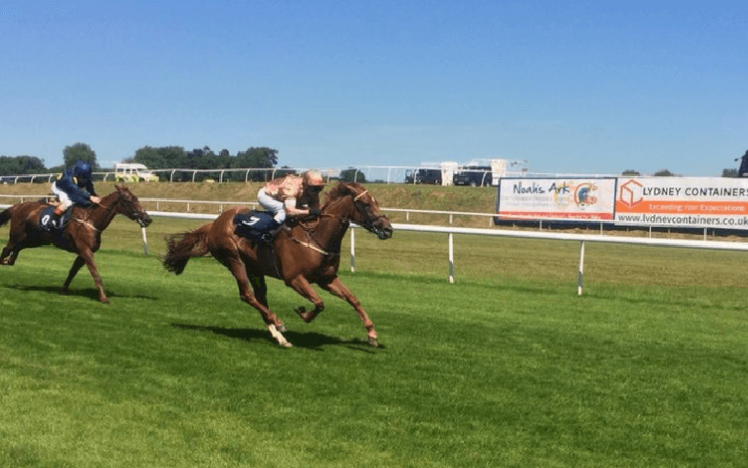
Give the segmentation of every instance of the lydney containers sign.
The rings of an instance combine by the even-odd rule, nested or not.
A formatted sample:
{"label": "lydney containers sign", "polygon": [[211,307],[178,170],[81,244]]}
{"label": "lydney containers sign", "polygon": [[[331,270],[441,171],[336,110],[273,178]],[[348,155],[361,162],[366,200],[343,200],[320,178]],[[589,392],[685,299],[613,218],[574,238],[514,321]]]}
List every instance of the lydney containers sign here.
{"label": "lydney containers sign", "polygon": [[642,178],[619,178],[615,206],[615,224],[722,228],[731,229],[748,229],[748,180],[736,178],[710,178],[644,177]]}

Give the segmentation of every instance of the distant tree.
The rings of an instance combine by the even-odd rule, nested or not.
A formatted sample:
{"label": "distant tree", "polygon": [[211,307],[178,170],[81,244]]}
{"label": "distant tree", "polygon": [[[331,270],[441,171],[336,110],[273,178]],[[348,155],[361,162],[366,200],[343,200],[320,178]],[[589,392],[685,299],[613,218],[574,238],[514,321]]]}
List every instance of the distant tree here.
{"label": "distant tree", "polygon": [[43,160],[37,157],[29,156],[23,155],[25,156],[8,157],[10,156],[0,156],[0,175],[16,175],[29,174],[46,173],[48,171],[44,164]]}
{"label": "distant tree", "polygon": [[89,145],[80,142],[73,145],[64,147],[63,154],[64,165],[68,167],[72,165],[77,161],[83,161],[89,163],[95,171],[99,168],[98,164],[96,160],[96,155]]}
{"label": "distant tree", "polygon": [[661,177],[668,177],[676,175],[674,174],[667,169],[663,169],[656,172],[655,172],[654,176]]}
{"label": "distant tree", "polygon": [[161,169],[187,167],[186,160],[187,158],[183,147],[173,146],[155,148],[146,146],[137,150],[133,159],[134,162],[142,164],[151,169]]}
{"label": "distant tree", "polygon": [[217,157],[213,151],[206,145],[203,149],[194,149],[192,152],[188,153],[188,158],[190,162],[190,168],[197,169],[215,169],[220,168],[217,164]]}
{"label": "distant tree", "polygon": [[219,154],[215,158],[217,168],[231,168],[231,155],[227,149],[222,149]]}
{"label": "distant tree", "polygon": [[632,169],[627,169],[622,172],[622,176],[639,176],[641,175],[640,172]]}
{"label": "distant tree", "polygon": [[232,163],[232,167],[237,168],[273,168],[277,163],[277,155],[278,151],[267,147],[249,147],[246,151],[238,152]]}
{"label": "distant tree", "polygon": [[[265,168],[269,169],[274,167],[277,163],[277,155],[278,151],[267,147],[251,147],[243,152],[238,152],[236,157],[231,162],[231,168]],[[269,180],[270,176],[270,171],[250,171],[249,178],[255,181],[262,181]]]}
{"label": "distant tree", "polygon": [[722,177],[732,178],[736,178],[740,176],[737,169],[731,169],[725,168],[722,173]]}
{"label": "distant tree", "polygon": [[293,169],[288,166],[283,166],[276,171],[275,172],[275,178],[283,177],[290,174],[297,174],[297,172]]}
{"label": "distant tree", "polygon": [[367,183],[366,178],[364,173],[360,172],[356,173],[357,172],[357,168],[347,168],[349,169],[342,170],[340,174],[340,180],[347,182],[355,182],[354,181],[361,183]]}

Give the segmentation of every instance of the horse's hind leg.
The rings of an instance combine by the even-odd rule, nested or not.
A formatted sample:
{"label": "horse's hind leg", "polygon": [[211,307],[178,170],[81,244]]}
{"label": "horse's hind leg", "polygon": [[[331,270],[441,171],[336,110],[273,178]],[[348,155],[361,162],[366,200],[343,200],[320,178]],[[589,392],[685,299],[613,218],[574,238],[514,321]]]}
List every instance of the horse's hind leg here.
{"label": "horse's hind leg", "polygon": [[0,255],[0,265],[4,265],[13,266],[17,260],[19,251],[23,248],[19,244],[9,241],[7,245],[3,249]]}
{"label": "horse's hind leg", "polygon": [[285,338],[279,329],[284,326],[277,316],[258,300],[252,292],[250,288],[249,278],[245,267],[242,261],[236,258],[223,258],[215,257],[229,269],[235,278],[239,289],[240,297],[242,300],[259,311],[271,335],[281,346],[288,347],[293,346]]}
{"label": "horse's hind leg", "polygon": [[[267,298],[267,287],[264,275],[258,274],[254,274],[248,271],[248,277],[257,300],[265,307],[269,309],[269,304]],[[276,323],[276,327],[279,332],[285,332],[287,329],[283,322],[276,316],[277,320]]]}
{"label": "horse's hind leg", "polygon": [[16,256],[11,248],[9,243],[2,251],[0,255],[0,265],[13,265]]}
{"label": "horse's hind leg", "polygon": [[345,300],[356,310],[367,331],[368,339],[370,345],[376,347],[378,346],[377,335],[374,325],[356,297],[345,287],[338,277],[336,277],[328,283],[320,283],[320,287],[326,290],[332,294]]}
{"label": "horse's hind leg", "polygon": [[79,271],[85,264],[85,260],[79,255],[75,260],[70,270],[67,278],[60,292],[62,294],[68,294],[70,285],[72,281]]}

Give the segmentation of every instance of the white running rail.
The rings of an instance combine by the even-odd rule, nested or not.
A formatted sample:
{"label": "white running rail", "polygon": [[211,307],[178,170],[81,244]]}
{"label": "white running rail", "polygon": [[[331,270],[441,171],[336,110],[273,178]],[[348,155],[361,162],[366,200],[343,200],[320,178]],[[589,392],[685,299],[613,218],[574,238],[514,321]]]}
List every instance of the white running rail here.
{"label": "white running rail", "polygon": [[[593,242],[640,245],[719,250],[742,251],[748,251],[748,242],[735,242],[700,240],[648,238],[584,234],[574,234],[555,232],[523,231],[494,229],[463,228],[448,226],[431,226],[394,223],[393,228],[397,231],[406,231],[447,234],[448,247],[448,281],[453,284],[455,280],[454,251],[454,235],[476,235],[498,237],[506,237],[580,242],[580,254],[577,287],[579,296],[582,294],[585,251],[585,243]],[[214,220],[219,215],[213,214],[185,213],[149,211],[150,216],[184,219],[207,220]],[[352,228],[350,241],[351,253],[350,259],[351,271],[355,271],[355,229]],[[5,209],[11,205],[0,205],[0,209]],[[147,241],[144,235],[144,243]]]}

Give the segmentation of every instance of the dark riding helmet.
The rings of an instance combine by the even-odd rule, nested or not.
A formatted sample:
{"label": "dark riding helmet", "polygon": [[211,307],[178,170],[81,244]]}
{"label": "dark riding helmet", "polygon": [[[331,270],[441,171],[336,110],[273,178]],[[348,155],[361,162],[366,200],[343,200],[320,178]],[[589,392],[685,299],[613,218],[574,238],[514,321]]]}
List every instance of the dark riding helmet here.
{"label": "dark riding helmet", "polygon": [[92,170],[91,165],[83,161],[78,161],[75,163],[74,174],[78,178],[90,179],[92,175]]}

